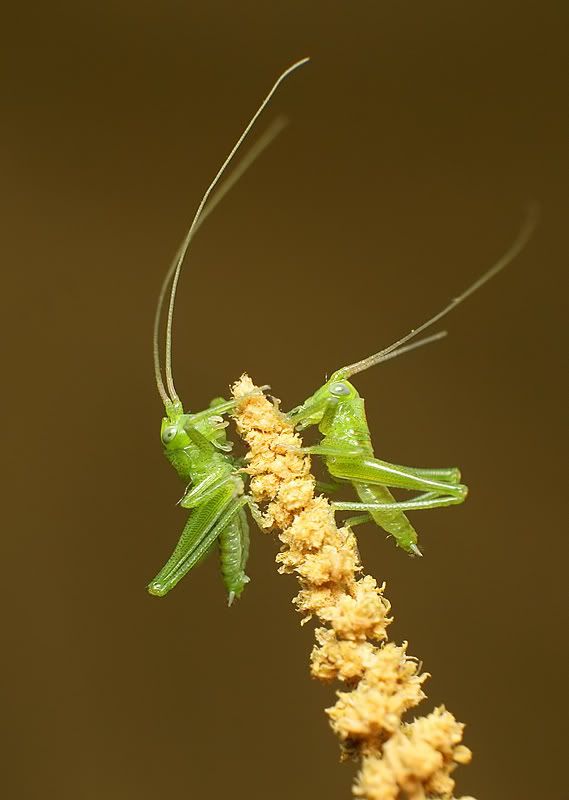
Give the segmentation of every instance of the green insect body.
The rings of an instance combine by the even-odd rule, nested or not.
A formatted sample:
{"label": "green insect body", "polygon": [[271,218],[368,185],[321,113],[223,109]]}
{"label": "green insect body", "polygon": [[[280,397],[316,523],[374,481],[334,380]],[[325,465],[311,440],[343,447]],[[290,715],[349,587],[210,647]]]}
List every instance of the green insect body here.
{"label": "green insect body", "polygon": [[[236,406],[237,400],[214,399],[207,410],[192,414],[185,412],[174,385],[172,370],[172,324],[177,287],[183,263],[190,244],[199,227],[221,199],[283,127],[282,120],[277,120],[257,142],[210,199],[210,195],[256,120],[282,81],[294,70],[309,59],[303,59],[290,67],[279,77],[241,135],[202,198],[188,232],[161,286],[154,321],[154,365],[157,388],[166,409],[161,428],[161,439],[165,455],[187,487],[180,505],[191,512],[172,555],[148,586],[150,594],[163,597],[192,569],[204,560],[219,543],[222,578],[228,593],[229,604],[241,595],[249,579],[245,572],[249,548],[249,530],[244,507],[248,505],[254,517],[259,519],[256,506],[246,494],[239,463],[230,453],[232,446],[226,437],[224,416]],[[159,348],[160,325],[163,306],[169,288],[170,294],[166,330],[165,367],[166,383],[163,379]]]}
{"label": "green insect body", "polygon": [[[407,343],[440,319],[510,263],[525,245],[535,225],[536,213],[533,208],[514,243],[498,262],[465,291],[433,317],[390,346],[367,358],[336,371],[327,382],[302,404],[291,411],[288,416],[298,430],[316,424],[323,437],[320,443],[302,450],[323,457],[328,471],[337,482],[351,484],[359,497],[359,502],[336,502],[331,505],[337,510],[361,512],[347,521],[351,525],[372,521],[393,537],[399,547],[411,554],[421,555],[417,542],[417,534],[406,515],[407,511],[426,509],[459,504],[465,500],[468,490],[461,482],[458,468],[412,468],[386,462],[375,457],[365,413],[364,401],[348,378],[370,367],[440,338],[447,334],[443,331],[412,343]],[[391,493],[392,488],[420,492],[409,500],[397,501]]]}
{"label": "green insect body", "polygon": [[[239,598],[245,586],[249,582],[249,578],[245,573],[245,567],[248,559],[250,538],[249,527],[244,507],[239,507],[236,514],[227,524],[221,534],[219,540],[220,561],[222,577],[229,594],[229,605],[235,597]],[[227,440],[226,433],[227,423],[223,423],[223,417],[212,418],[219,432],[216,446],[226,452],[231,450],[232,444]],[[241,460],[235,459],[230,454],[224,457],[230,460],[232,465],[232,478],[236,487],[237,495],[242,495],[244,486],[243,482],[238,471],[241,466]],[[222,406],[233,406],[222,398],[216,398],[210,402],[210,409],[218,409]],[[245,498],[254,512],[255,517],[259,519],[257,509],[248,498]]]}
{"label": "green insect body", "polygon": [[228,524],[225,531],[220,538],[220,553],[221,571],[224,583],[229,592],[229,605],[235,597],[239,598],[245,586],[249,581],[249,577],[244,573],[249,553],[249,528],[247,518],[243,508],[239,508],[238,513]]}
{"label": "green insect body", "polygon": [[224,402],[217,401],[207,411],[194,414],[185,414],[180,403],[167,408],[167,416],[163,419],[161,434],[165,455],[180,477],[189,487],[179,505],[192,511],[176,547],[169,559],[148,587],[150,594],[162,596],[172,589],[185,574],[205,558],[219,538],[222,564],[222,576],[229,595],[229,602],[240,596],[248,580],[245,571],[248,550],[249,532],[243,509],[248,500],[244,495],[244,484],[236,469],[235,461],[225,452],[229,446],[225,433],[226,424],[221,415],[234,406],[234,401]]}
{"label": "green insect body", "polygon": [[[399,466],[375,458],[365,413],[364,402],[353,385],[346,378],[340,369],[308,400],[290,413],[290,417],[299,430],[316,423],[323,437],[319,445],[304,450],[324,457],[328,472],[335,480],[352,483],[360,499],[359,503],[333,504],[337,509],[366,511],[362,516],[351,519],[351,525],[371,519],[393,537],[399,546],[409,553],[420,554],[417,544],[417,534],[405,514],[406,510],[459,503],[465,499],[468,489],[459,483],[461,473],[456,469],[418,469]],[[387,487],[419,490],[424,492],[412,502],[398,503]]]}

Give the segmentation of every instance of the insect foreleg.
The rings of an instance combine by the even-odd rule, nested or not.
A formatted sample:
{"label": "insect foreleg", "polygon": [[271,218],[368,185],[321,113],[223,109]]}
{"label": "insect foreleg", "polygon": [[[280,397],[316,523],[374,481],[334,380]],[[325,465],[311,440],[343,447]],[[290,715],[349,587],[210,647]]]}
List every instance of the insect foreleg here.
{"label": "insect foreleg", "polygon": [[222,415],[234,409],[241,400],[231,400],[227,401],[222,398],[214,398],[211,402],[209,407],[202,411],[191,414],[191,422],[217,415]]}
{"label": "insect foreleg", "polygon": [[191,414],[191,423],[206,418],[217,415],[222,415],[234,409],[248,397],[256,395],[262,394],[264,389],[271,388],[268,386],[262,386],[249,393],[243,395],[237,399],[226,400],[220,397],[213,398],[208,408],[202,411]]}
{"label": "insect foreleg", "polygon": [[215,448],[211,441],[208,439],[189,422],[183,426],[186,433],[191,440],[193,444],[197,446],[203,453],[210,453],[215,451]]}

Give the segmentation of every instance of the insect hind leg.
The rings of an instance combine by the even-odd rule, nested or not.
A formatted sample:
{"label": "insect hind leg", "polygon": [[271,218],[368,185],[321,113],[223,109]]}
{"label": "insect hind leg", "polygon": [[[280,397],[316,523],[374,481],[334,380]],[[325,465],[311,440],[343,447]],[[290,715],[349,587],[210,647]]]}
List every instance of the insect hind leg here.
{"label": "insect hind leg", "polygon": [[448,495],[458,498],[462,501],[466,498],[468,490],[465,485],[423,476],[406,468],[383,461],[373,457],[365,457],[361,459],[347,458],[335,458],[327,461],[327,468],[333,477],[350,481],[426,492],[432,492],[444,496]]}
{"label": "insect hind leg", "polygon": [[203,559],[213,544],[227,525],[247,502],[245,497],[233,498],[229,495],[224,495],[222,490],[219,497],[201,505],[192,512],[173,553],[164,566],[147,587],[150,594],[157,596],[164,596],[192,569]]}
{"label": "insect hind leg", "polygon": [[417,477],[429,480],[433,480],[454,485],[460,484],[461,477],[461,473],[459,469],[455,467],[447,468],[420,468],[401,465],[392,465],[399,469]]}

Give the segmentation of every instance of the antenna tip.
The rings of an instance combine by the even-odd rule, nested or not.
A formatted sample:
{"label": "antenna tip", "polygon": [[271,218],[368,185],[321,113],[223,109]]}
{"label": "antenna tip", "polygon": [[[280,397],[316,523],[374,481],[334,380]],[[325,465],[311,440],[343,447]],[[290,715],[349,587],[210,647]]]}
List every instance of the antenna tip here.
{"label": "antenna tip", "polygon": [[286,69],[282,76],[283,77],[296,69],[310,61],[310,57],[306,56],[294,62],[291,66]]}
{"label": "antenna tip", "polygon": [[525,214],[526,214],[526,218],[525,225],[529,232],[530,235],[537,225],[541,214],[541,210],[540,205],[537,201],[532,199],[527,202]]}

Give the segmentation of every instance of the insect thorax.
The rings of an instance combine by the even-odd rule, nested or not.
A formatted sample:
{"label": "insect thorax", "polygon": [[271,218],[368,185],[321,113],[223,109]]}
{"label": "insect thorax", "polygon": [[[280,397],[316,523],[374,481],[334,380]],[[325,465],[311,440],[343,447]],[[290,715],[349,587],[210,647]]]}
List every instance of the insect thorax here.
{"label": "insect thorax", "polygon": [[336,411],[329,421],[329,425],[321,426],[320,430],[326,440],[331,444],[341,442],[359,448],[363,448],[372,452],[370,435],[365,412],[364,400],[358,394],[339,402]]}

